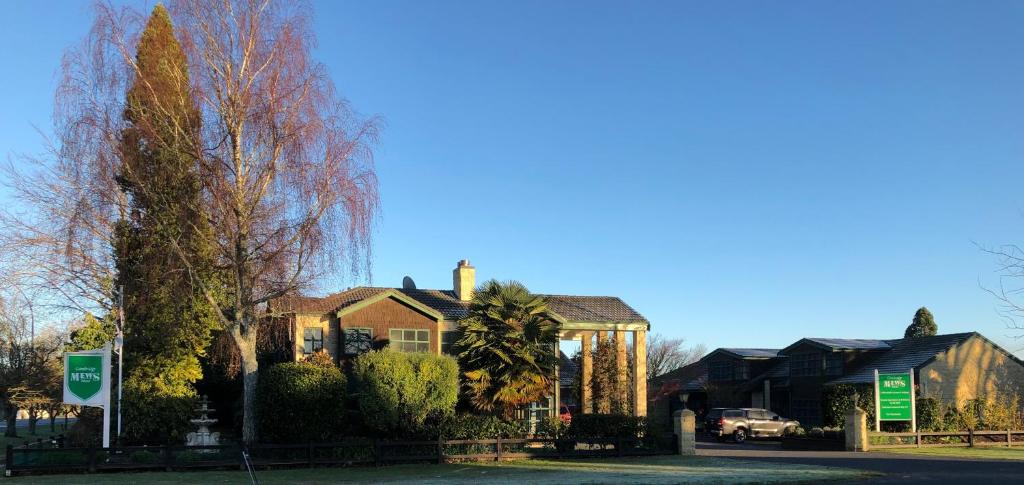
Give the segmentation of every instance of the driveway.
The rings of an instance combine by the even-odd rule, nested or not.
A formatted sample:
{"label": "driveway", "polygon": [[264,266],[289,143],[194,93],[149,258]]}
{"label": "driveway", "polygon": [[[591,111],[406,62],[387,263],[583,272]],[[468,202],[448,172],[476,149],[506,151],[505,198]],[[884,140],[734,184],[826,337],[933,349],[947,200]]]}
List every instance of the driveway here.
{"label": "driveway", "polygon": [[777,463],[789,463],[858,469],[883,473],[881,477],[870,479],[868,483],[893,483],[906,484],[929,483],[970,483],[974,485],[991,485],[1005,483],[1020,483],[1024,474],[1024,461],[952,458],[876,452],[867,453],[815,451],[794,451],[782,450],[779,441],[750,441],[741,445],[700,440],[697,444],[697,454],[701,456],[730,458]]}

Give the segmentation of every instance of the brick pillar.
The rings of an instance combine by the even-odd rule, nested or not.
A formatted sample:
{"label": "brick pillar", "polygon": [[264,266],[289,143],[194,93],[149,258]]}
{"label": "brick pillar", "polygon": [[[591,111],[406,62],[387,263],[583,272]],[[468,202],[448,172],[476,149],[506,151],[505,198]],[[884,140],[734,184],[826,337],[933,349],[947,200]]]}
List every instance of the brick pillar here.
{"label": "brick pillar", "polygon": [[634,352],[632,366],[633,364],[633,387],[634,403],[633,412],[634,416],[647,416],[647,365],[646,342],[646,331],[639,330],[634,332]]}
{"label": "brick pillar", "polygon": [[589,414],[594,412],[593,405],[591,380],[592,380],[593,365],[592,348],[593,332],[581,332],[581,398],[581,409],[583,414]]}
{"label": "brick pillar", "polygon": [[626,343],[626,331],[614,331],[616,373],[615,394],[620,407],[614,411],[625,414],[628,413],[629,393],[628,384],[627,354]]}

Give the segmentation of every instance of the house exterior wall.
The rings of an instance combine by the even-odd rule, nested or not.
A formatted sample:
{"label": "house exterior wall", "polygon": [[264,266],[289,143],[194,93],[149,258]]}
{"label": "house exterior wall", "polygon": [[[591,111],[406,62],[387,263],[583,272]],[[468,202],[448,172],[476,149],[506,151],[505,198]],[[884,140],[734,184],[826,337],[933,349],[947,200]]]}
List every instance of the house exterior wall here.
{"label": "house exterior wall", "polygon": [[306,357],[303,353],[304,337],[304,330],[307,328],[319,328],[323,329],[324,350],[332,357],[336,360],[339,358],[338,352],[340,339],[338,328],[337,318],[329,314],[299,314],[293,316],[293,320],[294,324],[293,329],[294,333],[293,338],[293,355],[295,361],[301,361]]}
{"label": "house exterior wall", "polygon": [[978,336],[974,336],[940,354],[931,362],[919,368],[918,377],[921,397],[933,397],[946,402],[956,402],[959,406],[968,400],[979,398],[1012,395],[1024,395],[1024,366],[988,341]]}
{"label": "house exterior wall", "polygon": [[389,341],[389,329],[407,329],[430,330],[430,346],[431,352],[436,354],[440,353],[440,345],[438,332],[439,326],[438,321],[419,312],[402,303],[391,298],[386,298],[368,306],[342,316],[340,320],[340,328],[371,328],[374,346],[383,345]]}

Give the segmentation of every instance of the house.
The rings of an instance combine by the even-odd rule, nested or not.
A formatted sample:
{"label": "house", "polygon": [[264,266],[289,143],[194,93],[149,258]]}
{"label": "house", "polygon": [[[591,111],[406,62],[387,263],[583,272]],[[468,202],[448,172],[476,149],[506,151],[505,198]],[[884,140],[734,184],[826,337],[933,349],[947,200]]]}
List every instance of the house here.
{"label": "house", "polygon": [[[475,268],[462,259],[453,271],[453,289],[417,289],[408,277],[401,288],[357,287],[323,297],[295,296],[284,297],[271,302],[271,311],[285,320],[289,329],[291,354],[294,360],[301,360],[314,352],[325,351],[337,362],[343,362],[369,350],[386,347],[404,352],[450,353],[457,336],[458,321],[466,316],[475,286]],[[644,317],[616,296],[540,295],[548,302],[548,317],[559,326],[559,340],[580,340],[583,348],[580,372],[587,377],[592,369],[591,349],[595,337],[599,339],[615,336],[617,356],[626,364],[628,336],[637,350],[628,363],[632,368],[633,383],[626,383],[627,373],[623,372],[617,377],[623,381],[620,388],[639,396],[646,396],[646,335],[650,325]],[[572,378],[559,372],[558,386],[554,386],[552,400],[542,411],[549,412],[554,403],[572,402],[560,399],[563,389],[572,389]],[[582,386],[581,407],[584,413],[592,410],[588,386]],[[637,399],[633,412],[639,416],[646,416],[646,399]]]}
{"label": "house", "polygon": [[[882,340],[867,339],[803,338],[782,349],[716,349],[701,360],[702,372],[691,375],[672,392],[692,410],[714,407],[763,407],[812,426],[821,424],[823,419],[823,395],[828,387],[842,384],[872,386],[876,368],[880,373],[913,371],[919,397],[934,397],[944,402],[962,405],[966,400],[1001,395],[1024,395],[1024,363],[977,332],[969,332],[925,337]],[[651,395],[649,399],[673,400],[671,395]]]}

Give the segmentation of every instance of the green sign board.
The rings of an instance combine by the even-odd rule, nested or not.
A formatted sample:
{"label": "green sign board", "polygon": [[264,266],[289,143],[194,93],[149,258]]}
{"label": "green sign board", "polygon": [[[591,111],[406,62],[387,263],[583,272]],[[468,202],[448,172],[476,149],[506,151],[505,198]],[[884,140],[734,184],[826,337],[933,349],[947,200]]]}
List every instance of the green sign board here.
{"label": "green sign board", "polygon": [[88,401],[102,390],[104,376],[102,355],[72,355],[67,356],[67,366],[65,374],[67,389],[72,395],[83,401]]}
{"label": "green sign board", "polygon": [[912,378],[909,373],[900,373],[886,374],[878,373],[877,378],[878,404],[878,419],[882,421],[913,421],[913,391]]}

